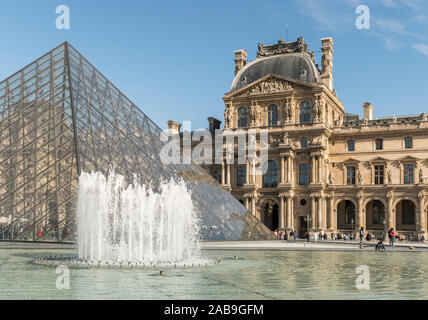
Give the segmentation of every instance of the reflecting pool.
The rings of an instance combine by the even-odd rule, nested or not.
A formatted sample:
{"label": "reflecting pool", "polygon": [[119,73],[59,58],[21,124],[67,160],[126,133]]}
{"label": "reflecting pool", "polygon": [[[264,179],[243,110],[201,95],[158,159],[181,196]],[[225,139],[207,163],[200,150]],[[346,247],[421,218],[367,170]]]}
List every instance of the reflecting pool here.
{"label": "reflecting pool", "polygon": [[[33,263],[36,258],[62,254],[67,255],[75,253],[75,249],[0,249],[0,299],[428,299],[428,256],[426,252],[387,252],[319,251],[203,251],[203,255],[212,259],[221,259],[221,263],[214,266],[194,268],[120,269],[98,269],[94,267],[87,269],[78,269],[70,268],[70,289],[56,289],[56,280],[61,274],[56,274],[56,267],[37,265]],[[356,288],[356,268],[361,265],[368,265],[370,273],[370,290],[360,290]],[[160,270],[165,271],[160,276]]]}

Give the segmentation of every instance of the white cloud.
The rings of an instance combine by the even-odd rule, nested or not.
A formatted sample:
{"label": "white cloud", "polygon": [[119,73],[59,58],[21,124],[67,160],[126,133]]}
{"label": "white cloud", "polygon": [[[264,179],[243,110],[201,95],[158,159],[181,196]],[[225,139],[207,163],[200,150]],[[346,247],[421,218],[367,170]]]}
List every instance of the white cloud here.
{"label": "white cloud", "polygon": [[422,1],[420,0],[400,0],[401,3],[406,6],[412,9],[416,10],[420,8],[422,4]]}
{"label": "white cloud", "polygon": [[417,44],[412,46],[418,51],[424,55],[428,58],[428,45],[422,44]]}
{"label": "white cloud", "polygon": [[374,19],[373,19],[375,24],[379,27],[385,31],[387,31],[404,35],[408,34],[404,26],[401,22],[398,21],[393,19],[380,18],[376,18]]}
{"label": "white cloud", "polygon": [[392,51],[397,49],[400,45],[401,44],[393,39],[389,38],[384,38],[384,42],[387,49],[387,50]]}
{"label": "white cloud", "polygon": [[394,8],[398,6],[398,4],[393,0],[382,0],[382,4],[387,7]]}

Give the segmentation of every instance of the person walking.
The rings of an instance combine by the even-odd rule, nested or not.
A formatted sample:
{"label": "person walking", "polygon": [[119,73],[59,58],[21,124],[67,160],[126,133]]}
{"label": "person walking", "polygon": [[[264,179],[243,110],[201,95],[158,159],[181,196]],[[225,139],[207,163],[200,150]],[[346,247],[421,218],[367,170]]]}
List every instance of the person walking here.
{"label": "person walking", "polygon": [[391,228],[390,233],[390,242],[392,247],[394,247],[396,236],[393,228]]}
{"label": "person walking", "polygon": [[362,227],[361,227],[359,232],[360,244],[360,249],[364,248],[363,247],[364,232],[364,228]]}
{"label": "person walking", "polygon": [[316,243],[318,239],[318,233],[316,230],[313,235],[314,239],[315,244]]}

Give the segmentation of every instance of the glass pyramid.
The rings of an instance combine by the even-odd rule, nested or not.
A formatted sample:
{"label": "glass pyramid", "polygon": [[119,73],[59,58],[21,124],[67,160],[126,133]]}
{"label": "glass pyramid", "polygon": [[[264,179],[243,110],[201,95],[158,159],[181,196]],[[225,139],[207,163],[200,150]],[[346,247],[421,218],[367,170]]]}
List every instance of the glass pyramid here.
{"label": "glass pyramid", "polygon": [[229,240],[270,238],[267,229],[254,219],[238,201],[220,186],[205,170],[195,165],[162,165],[159,154],[163,143],[160,139],[162,130],[141,111],[69,44],[66,42],[0,83],[0,240],[35,241],[73,241],[74,213],[79,173],[96,170],[107,174],[111,167],[131,181],[136,173],[141,182],[156,188],[162,180],[183,177],[192,191],[192,196],[201,219],[203,239]]}

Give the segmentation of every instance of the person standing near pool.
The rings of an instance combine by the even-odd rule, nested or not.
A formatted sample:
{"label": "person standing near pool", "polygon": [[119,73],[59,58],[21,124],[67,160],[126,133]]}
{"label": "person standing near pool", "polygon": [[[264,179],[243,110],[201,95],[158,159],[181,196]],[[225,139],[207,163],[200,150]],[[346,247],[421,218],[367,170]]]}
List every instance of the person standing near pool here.
{"label": "person standing near pool", "polygon": [[394,247],[394,245],[396,237],[394,230],[394,228],[391,228],[390,233],[390,242],[392,247]]}
{"label": "person standing near pool", "polygon": [[364,232],[364,228],[362,226],[359,232],[360,242],[360,249],[364,248],[363,247]]}

